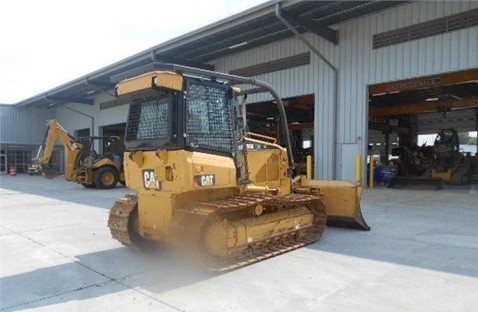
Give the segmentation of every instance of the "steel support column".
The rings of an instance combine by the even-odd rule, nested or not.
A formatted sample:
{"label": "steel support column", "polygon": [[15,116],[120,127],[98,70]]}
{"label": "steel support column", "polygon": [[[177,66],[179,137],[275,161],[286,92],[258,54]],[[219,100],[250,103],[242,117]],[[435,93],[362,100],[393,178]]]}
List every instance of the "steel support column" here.
{"label": "steel support column", "polygon": [[[338,85],[339,81],[338,74],[338,69],[322,54],[300,33],[281,15],[281,11],[280,2],[276,4],[276,9],[275,13],[277,18],[317,56],[333,71],[333,108],[332,106],[333,114],[333,142],[332,157],[334,164],[332,168],[332,179],[336,179],[337,163],[337,155],[338,143],[337,145],[338,122],[337,117],[338,119]],[[314,134],[316,138],[318,131],[317,126],[314,121]],[[314,170],[315,174],[316,175],[318,170]]]}

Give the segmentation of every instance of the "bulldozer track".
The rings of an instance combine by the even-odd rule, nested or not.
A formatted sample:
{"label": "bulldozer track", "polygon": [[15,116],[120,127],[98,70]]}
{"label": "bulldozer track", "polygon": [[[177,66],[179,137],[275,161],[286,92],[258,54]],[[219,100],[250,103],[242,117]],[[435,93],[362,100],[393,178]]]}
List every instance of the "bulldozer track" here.
{"label": "bulldozer track", "polygon": [[[324,203],[316,196],[299,194],[291,194],[278,196],[255,194],[242,194],[229,198],[198,202],[193,205],[176,209],[168,233],[168,243],[174,248],[181,249],[181,253],[186,253],[190,258],[198,261],[210,271],[223,272],[234,270],[302,247],[315,242],[319,240],[326,226],[326,215]],[[248,216],[248,212],[254,207],[259,204],[264,207],[264,215],[305,206],[313,214],[313,221],[311,226],[307,228],[297,228],[251,242],[246,246],[229,248],[227,257],[210,256],[204,245],[204,229],[212,223],[221,224],[220,220],[237,220]],[[126,246],[141,250],[141,240],[132,228],[131,217],[137,206],[136,196],[129,195],[123,198],[118,199],[111,210],[108,223],[112,236]]]}
{"label": "bulldozer track", "polygon": [[120,198],[116,201],[109,214],[108,225],[113,238],[117,240],[124,245],[133,249],[140,250],[140,243],[136,234],[132,230],[132,215],[133,211],[137,208],[137,197],[134,195],[129,195],[129,194],[124,197]]}
{"label": "bulldozer track", "polygon": [[[325,207],[322,201],[316,196],[306,195],[291,194],[283,196],[274,196],[263,200],[259,203],[272,213],[279,210],[286,210],[301,206],[305,206],[310,210],[313,215],[313,223],[311,227],[307,229],[299,229],[263,239],[249,244],[248,248],[240,253],[234,254],[231,258],[217,261],[214,266],[210,267],[210,270],[222,272],[229,271],[271,258],[276,256],[302,247],[315,242],[319,240],[326,226],[326,217]],[[298,235],[302,230],[307,232]]]}

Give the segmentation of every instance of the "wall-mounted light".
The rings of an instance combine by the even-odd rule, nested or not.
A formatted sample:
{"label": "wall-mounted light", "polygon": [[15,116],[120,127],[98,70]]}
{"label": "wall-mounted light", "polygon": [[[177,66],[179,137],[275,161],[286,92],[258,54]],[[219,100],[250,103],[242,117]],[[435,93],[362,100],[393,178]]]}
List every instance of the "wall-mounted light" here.
{"label": "wall-mounted light", "polygon": [[431,98],[426,98],[425,101],[436,101],[440,99],[437,97],[429,97]]}

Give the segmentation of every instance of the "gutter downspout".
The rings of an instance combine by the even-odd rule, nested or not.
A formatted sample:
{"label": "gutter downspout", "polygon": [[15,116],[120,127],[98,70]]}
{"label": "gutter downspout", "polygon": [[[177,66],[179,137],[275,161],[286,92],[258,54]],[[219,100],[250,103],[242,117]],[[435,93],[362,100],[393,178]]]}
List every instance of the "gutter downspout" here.
{"label": "gutter downspout", "polygon": [[91,122],[91,132],[92,132],[90,136],[94,136],[95,135],[94,124],[94,117],[92,116],[77,110],[67,106],[68,105],[58,106],[66,109],[77,113],[87,117],[90,118]]}
{"label": "gutter downspout", "polygon": [[[332,157],[334,164],[332,174],[332,179],[336,179],[337,155],[337,141],[338,123],[337,119],[338,115],[337,111],[338,107],[338,69],[310,43],[307,39],[294,28],[281,14],[280,2],[276,4],[275,14],[278,19],[297,37],[317,56],[333,71],[333,78],[334,82],[333,93],[333,134],[333,143],[334,147],[332,151]],[[314,136],[317,137],[316,133],[317,127],[314,119]]]}
{"label": "gutter downspout", "polygon": [[44,94],[43,98],[51,103],[49,106],[50,107],[55,107],[59,108],[62,107],[66,109],[77,113],[87,117],[90,118],[91,122],[91,135],[89,136],[94,136],[94,124],[95,126],[94,117],[92,116],[87,114],[72,108],[67,106],[66,104],[64,105],[57,105],[52,101],[49,98],[47,94]]}

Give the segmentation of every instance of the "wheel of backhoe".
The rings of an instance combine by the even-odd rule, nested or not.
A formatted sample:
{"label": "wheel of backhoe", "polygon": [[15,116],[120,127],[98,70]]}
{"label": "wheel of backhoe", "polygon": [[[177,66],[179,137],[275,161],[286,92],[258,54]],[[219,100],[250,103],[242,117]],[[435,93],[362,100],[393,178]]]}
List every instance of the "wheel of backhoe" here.
{"label": "wheel of backhoe", "polygon": [[114,188],[117,184],[119,179],[119,175],[116,169],[112,167],[106,166],[100,168],[96,170],[94,177],[94,183],[98,189],[109,189]]}

